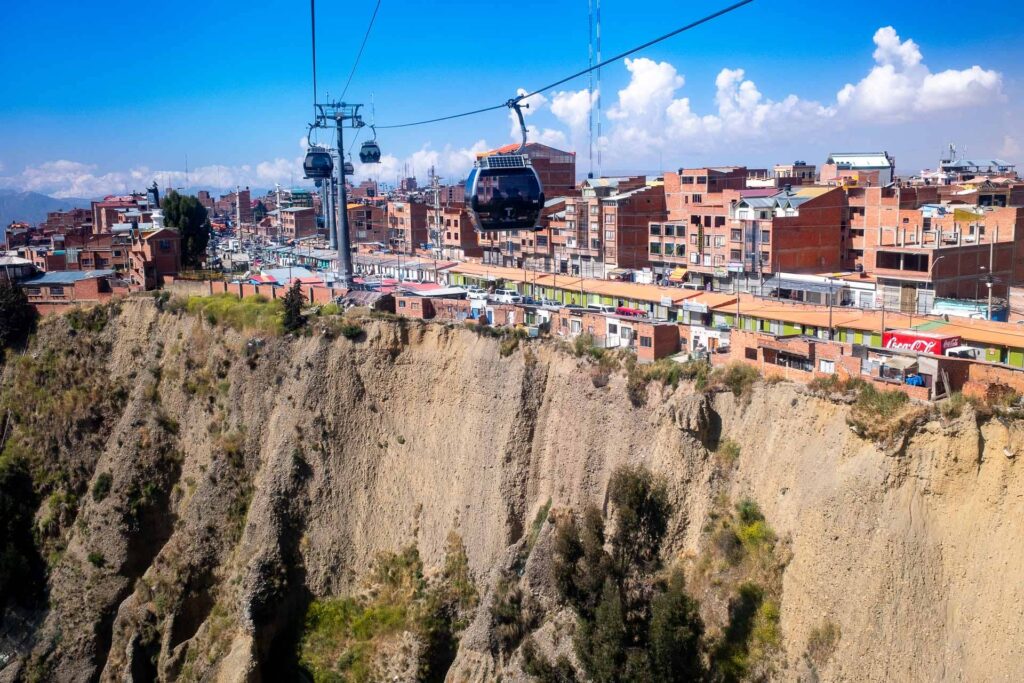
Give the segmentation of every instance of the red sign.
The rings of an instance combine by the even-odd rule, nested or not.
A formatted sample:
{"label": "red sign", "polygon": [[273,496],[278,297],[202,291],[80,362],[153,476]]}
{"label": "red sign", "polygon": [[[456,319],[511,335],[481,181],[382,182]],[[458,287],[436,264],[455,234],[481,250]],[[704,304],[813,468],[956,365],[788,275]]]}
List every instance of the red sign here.
{"label": "red sign", "polygon": [[936,335],[912,330],[904,330],[900,331],[885,331],[883,338],[883,346],[888,349],[900,350],[937,355],[944,355],[946,350],[961,345],[961,338],[957,336]]}

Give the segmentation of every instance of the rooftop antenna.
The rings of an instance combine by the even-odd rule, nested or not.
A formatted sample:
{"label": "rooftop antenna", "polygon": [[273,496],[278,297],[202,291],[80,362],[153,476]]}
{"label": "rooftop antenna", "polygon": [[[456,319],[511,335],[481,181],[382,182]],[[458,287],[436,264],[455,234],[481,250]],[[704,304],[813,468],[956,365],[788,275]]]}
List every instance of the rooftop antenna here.
{"label": "rooftop antenna", "polygon": [[[602,134],[601,111],[601,70],[599,67],[596,71],[597,84],[596,103],[597,135],[597,140],[598,144],[597,151],[598,158],[597,163],[597,171],[599,176],[602,172],[602,155],[601,140]],[[600,0],[596,0],[596,55],[597,63],[601,64],[601,4]]]}
{"label": "rooftop antenna", "polygon": [[[588,149],[588,178],[593,178],[594,134],[594,120],[593,101],[594,79],[593,71],[588,71],[588,136],[589,140]],[[588,0],[588,68],[592,69],[594,64],[593,35],[593,0]]]}

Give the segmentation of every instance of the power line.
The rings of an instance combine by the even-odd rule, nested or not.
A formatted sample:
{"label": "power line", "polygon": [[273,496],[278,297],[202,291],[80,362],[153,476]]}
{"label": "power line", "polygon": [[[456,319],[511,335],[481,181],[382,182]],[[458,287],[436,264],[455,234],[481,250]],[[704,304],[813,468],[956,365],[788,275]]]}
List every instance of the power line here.
{"label": "power line", "polygon": [[753,2],[755,0],[743,0],[720,10],[624,52],[586,68],[564,78],[503,103],[462,113],[407,123],[382,126],[377,126],[378,129],[389,129],[410,127],[460,118],[505,108],[516,102],[544,92],[593,71],[599,71],[601,68],[663,41],[704,24]]}
{"label": "power line", "polygon": [[311,34],[312,56],[312,73],[313,95],[314,119],[317,114],[317,95],[316,56],[316,41],[315,18],[315,0],[311,0]]}
{"label": "power line", "polygon": [[340,99],[343,101],[348,88],[354,76],[362,55],[380,7],[381,0],[377,0],[375,7],[358,52],[347,80]]}

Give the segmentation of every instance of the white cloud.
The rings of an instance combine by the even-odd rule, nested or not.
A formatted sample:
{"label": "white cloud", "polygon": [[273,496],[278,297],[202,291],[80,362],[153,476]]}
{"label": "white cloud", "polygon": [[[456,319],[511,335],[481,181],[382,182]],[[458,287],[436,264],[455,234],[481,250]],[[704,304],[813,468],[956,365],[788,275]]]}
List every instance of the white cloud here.
{"label": "white cloud", "polygon": [[143,189],[155,180],[162,187],[179,187],[204,188],[220,190],[238,185],[267,187],[276,183],[288,183],[302,178],[301,159],[277,159],[261,162],[254,167],[247,164],[237,166],[215,165],[202,166],[190,169],[186,177],[184,170],[154,170],[142,165],[125,171],[98,172],[98,166],[69,160],[57,160],[26,167],[18,174],[0,178],[0,185],[39,192],[60,198],[67,197],[91,198]]}
{"label": "white cloud", "polygon": [[856,84],[846,84],[837,94],[837,105],[853,118],[889,122],[908,120],[920,114],[950,109],[984,106],[1002,100],[1002,76],[998,71],[982,69],[978,64],[962,70],[950,69],[934,74],[924,63],[922,54],[917,44],[911,39],[901,40],[894,27],[888,26],[878,29],[873,38],[876,48],[873,54],[876,65]]}

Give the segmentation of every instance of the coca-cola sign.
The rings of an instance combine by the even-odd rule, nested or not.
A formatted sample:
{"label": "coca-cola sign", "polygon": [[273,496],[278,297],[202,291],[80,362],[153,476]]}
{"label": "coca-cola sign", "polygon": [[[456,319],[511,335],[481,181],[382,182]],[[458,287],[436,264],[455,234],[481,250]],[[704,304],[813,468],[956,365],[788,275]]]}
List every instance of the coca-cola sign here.
{"label": "coca-cola sign", "polygon": [[959,336],[944,336],[924,334],[911,331],[885,331],[883,338],[883,346],[888,349],[901,350],[936,355],[943,355],[946,350],[961,345],[961,340]]}

